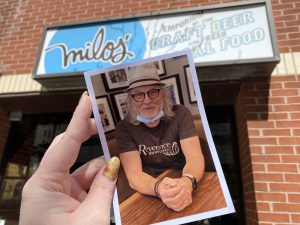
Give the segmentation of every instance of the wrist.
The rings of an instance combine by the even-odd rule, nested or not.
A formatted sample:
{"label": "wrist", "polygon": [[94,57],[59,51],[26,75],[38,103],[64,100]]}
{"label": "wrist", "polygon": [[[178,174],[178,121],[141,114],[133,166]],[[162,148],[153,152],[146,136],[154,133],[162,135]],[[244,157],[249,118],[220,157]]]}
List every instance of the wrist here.
{"label": "wrist", "polygon": [[183,174],[182,177],[188,179],[191,185],[193,191],[194,190],[197,188],[197,181],[195,177],[190,174]]}
{"label": "wrist", "polygon": [[159,198],[161,198],[161,197],[158,190],[159,186],[159,184],[162,182],[160,181],[156,181],[153,188],[155,196]]}
{"label": "wrist", "polygon": [[193,186],[191,181],[188,177],[184,176],[182,176],[182,179],[186,187],[190,190],[191,190],[192,193],[193,190]]}

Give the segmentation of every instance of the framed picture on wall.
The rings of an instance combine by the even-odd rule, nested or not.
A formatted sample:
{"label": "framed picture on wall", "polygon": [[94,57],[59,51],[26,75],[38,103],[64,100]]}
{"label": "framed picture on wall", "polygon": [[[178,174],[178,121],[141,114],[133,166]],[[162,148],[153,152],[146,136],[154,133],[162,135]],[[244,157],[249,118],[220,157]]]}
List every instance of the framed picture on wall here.
{"label": "framed picture on wall", "polygon": [[160,61],[154,61],[153,63],[155,66],[160,77],[161,76],[166,74],[166,72],[165,65],[163,60],[158,60]]}
{"label": "framed picture on wall", "polygon": [[184,65],[184,70],[187,86],[187,87],[189,98],[190,103],[196,103],[197,101],[195,93],[194,85],[193,84],[191,72],[190,67],[191,66],[187,65],[185,67]]}
{"label": "framed picture on wall", "polygon": [[179,75],[177,74],[175,75],[170,76],[163,78],[161,78],[161,82],[162,82],[167,85],[166,86],[167,91],[171,97],[173,102],[173,104],[183,104],[181,88],[180,84]]}
{"label": "framed picture on wall", "polygon": [[105,88],[107,92],[112,91],[120,90],[125,88],[129,85],[128,78],[128,73],[126,68],[124,69],[120,69],[106,72],[102,77],[103,77],[103,81]]}
{"label": "framed picture on wall", "polygon": [[101,97],[97,97],[96,100],[100,116],[101,123],[103,127],[105,133],[108,132],[112,131],[115,129],[115,125],[112,114],[112,111],[109,104],[107,96],[103,96]]}
{"label": "framed picture on wall", "polygon": [[125,116],[128,110],[127,102],[127,98],[128,94],[123,92],[119,92],[119,93],[112,94],[111,99],[112,99],[117,118],[118,121],[124,119]]}

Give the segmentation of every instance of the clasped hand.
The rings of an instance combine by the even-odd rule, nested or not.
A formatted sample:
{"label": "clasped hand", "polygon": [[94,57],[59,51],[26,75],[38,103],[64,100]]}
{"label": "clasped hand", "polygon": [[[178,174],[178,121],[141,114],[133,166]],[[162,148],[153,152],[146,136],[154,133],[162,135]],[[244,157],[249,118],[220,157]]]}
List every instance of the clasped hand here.
{"label": "clasped hand", "polygon": [[192,203],[192,186],[190,181],[184,177],[178,179],[168,178],[170,177],[165,177],[161,182],[158,187],[158,191],[164,204],[169,208],[172,209],[177,212],[182,210],[188,206]]}

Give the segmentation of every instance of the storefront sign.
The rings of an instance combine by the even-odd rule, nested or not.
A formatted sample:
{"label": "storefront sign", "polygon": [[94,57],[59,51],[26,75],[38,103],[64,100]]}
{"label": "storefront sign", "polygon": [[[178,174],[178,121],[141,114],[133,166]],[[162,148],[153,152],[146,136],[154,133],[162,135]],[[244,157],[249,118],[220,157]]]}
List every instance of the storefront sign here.
{"label": "storefront sign", "polygon": [[190,48],[192,52],[195,63],[199,65],[210,63],[221,64],[225,62],[245,63],[246,61],[275,58],[272,36],[270,28],[266,2],[255,3],[236,6],[184,12],[180,12],[137,18],[58,27],[47,28],[41,48],[41,52],[37,62],[35,74],[36,78],[41,77],[48,77],[52,75],[74,74],[93,69],[134,61]]}

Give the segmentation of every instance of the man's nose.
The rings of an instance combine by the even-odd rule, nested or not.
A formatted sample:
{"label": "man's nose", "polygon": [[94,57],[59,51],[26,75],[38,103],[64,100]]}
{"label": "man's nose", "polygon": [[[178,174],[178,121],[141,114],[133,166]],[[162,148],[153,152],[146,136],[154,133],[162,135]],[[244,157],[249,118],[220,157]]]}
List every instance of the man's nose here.
{"label": "man's nose", "polygon": [[147,93],[145,93],[145,97],[143,102],[146,103],[148,103],[152,101],[152,99],[150,99]]}

